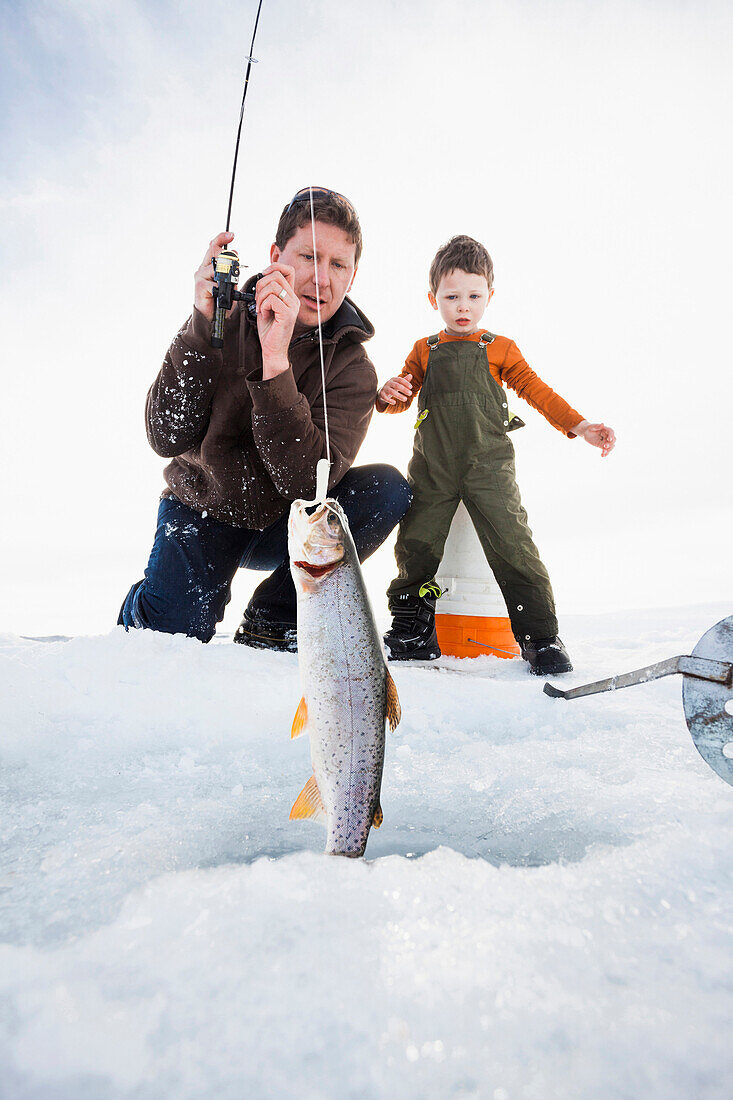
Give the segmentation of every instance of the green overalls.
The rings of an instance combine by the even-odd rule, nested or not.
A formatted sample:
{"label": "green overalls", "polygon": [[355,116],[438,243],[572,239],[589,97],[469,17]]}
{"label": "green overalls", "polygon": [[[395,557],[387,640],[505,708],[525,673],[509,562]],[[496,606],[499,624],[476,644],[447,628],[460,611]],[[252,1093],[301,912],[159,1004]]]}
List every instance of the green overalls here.
{"label": "green overalls", "polygon": [[521,641],[557,636],[558,628],[549,576],[534,545],[516,482],[513,445],[507,436],[510,418],[505,392],[491,374],[485,348],[495,337],[483,332],[480,341],[451,341],[441,344],[437,336],[428,339],[430,351],[423,384],[418,397],[419,413],[413,455],[407,470],[414,500],[401,524],[395,548],[399,575],[388,588],[388,597],[406,593],[417,595],[424,584],[434,582],[455,510],[463,499],[489,564],[504,597],[515,636]]}

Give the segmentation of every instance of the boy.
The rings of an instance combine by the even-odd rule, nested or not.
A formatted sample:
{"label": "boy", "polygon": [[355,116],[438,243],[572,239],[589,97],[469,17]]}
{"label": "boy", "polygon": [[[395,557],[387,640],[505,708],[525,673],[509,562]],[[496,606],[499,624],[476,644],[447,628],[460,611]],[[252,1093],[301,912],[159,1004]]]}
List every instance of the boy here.
{"label": "boy", "polygon": [[435,603],[441,592],[434,579],[458,501],[464,502],[505,599],[513,631],[532,673],[542,675],[570,672],[573,667],[559,637],[553,595],[548,575],[533,542],[515,480],[514,451],[506,432],[511,429],[504,385],[513,389],[570,438],[581,436],[608,456],[615,443],[614,430],[601,423],[590,424],[530,369],[513,341],[486,331],[479,323],[493,294],[493,263],[486,249],[476,240],[464,235],[454,237],[437,252],[430,269],[429,303],[440,313],[446,327],[440,334],[416,342],[400,375],[389,380],[378,393],[376,405],[379,412],[404,412],[419,391],[415,444],[407,475],[414,501],[400,525],[395,551],[399,574],[387,589],[394,624],[384,638],[391,660],[436,659],[440,654],[435,627]]}

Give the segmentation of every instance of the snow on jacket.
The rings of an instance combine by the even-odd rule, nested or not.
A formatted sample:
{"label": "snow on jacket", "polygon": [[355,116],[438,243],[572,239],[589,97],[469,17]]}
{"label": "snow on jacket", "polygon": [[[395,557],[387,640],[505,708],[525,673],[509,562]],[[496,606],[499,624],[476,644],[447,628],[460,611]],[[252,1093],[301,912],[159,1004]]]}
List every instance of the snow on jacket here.
{"label": "snow on jacket", "polygon": [[[571,438],[575,437],[572,429],[585,418],[557,394],[528,366],[515,343],[506,337],[497,335],[486,347],[489,370],[499,385],[507,386],[540,412],[553,426]],[[407,409],[422,386],[428,361],[429,351],[427,338],[417,341],[408,356],[400,375],[412,378],[412,395],[407,401],[388,405],[378,402],[376,407],[380,412],[397,413]],[[439,335],[441,343],[453,341],[478,341],[485,330],[481,329],[476,333],[465,335],[454,335],[442,330]]]}
{"label": "snow on jacket", "polygon": [[[261,529],[273,523],[286,511],[292,499],[314,497],[316,462],[326,455],[323,396],[317,329],[294,337],[289,348],[290,369],[269,380],[262,379],[262,356],[256,323],[240,301],[226,323],[222,350],[210,346],[211,323],[196,309],[173,341],[146,401],[147,440],[159,456],[173,459],[163,472],[167,485],[163,495],[172,494],[195,510],[234,526]],[[365,436],[373,409],[377,390],[376,372],[362,345],[375,331],[363,313],[347,297],[333,318],[322,326],[331,458],[330,486],[338,482],[352,465]]]}

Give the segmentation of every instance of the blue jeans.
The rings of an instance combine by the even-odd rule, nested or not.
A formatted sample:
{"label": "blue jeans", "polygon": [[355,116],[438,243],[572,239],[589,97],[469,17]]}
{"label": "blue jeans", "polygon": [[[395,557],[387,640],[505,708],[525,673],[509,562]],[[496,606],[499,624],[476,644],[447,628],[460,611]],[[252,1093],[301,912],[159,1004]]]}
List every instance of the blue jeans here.
{"label": "blue jeans", "polygon": [[[238,567],[274,571],[256,588],[248,608],[274,622],[294,626],[296,622],[296,596],[289,566],[287,543],[287,513],[263,531],[239,528],[205,517],[170,495],[160,501],[155,539],[144,578],[132,586],[120,610],[118,624],[130,628],[146,628],[168,633],[182,633],[205,642],[210,641],[231,597],[231,583]],[[350,469],[330,494],[338,500],[347,516],[361,562],[371,556],[402,518],[410,504],[411,493],[405,478],[392,466],[376,464]]]}

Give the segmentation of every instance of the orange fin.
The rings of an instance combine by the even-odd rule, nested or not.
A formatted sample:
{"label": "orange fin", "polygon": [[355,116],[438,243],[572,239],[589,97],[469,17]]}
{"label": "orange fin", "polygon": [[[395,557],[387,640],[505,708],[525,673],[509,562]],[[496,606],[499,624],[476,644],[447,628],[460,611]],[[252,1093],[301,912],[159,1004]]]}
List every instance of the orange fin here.
{"label": "orange fin", "polygon": [[379,828],[383,822],[383,813],[380,802],[378,802],[377,807],[374,814],[372,824],[374,828]]}
{"label": "orange fin", "polygon": [[298,706],[291,729],[291,739],[298,737],[302,734],[307,723],[308,713],[307,704],[304,696],[302,697]]}
{"label": "orange fin", "polygon": [[387,696],[386,717],[391,731],[394,731],[401,719],[401,707],[396,687],[388,668],[385,666]]}
{"label": "orange fin", "polygon": [[326,814],[314,774],[307,782],[294,803],[289,816],[291,820],[311,818],[317,820],[325,819]]}

